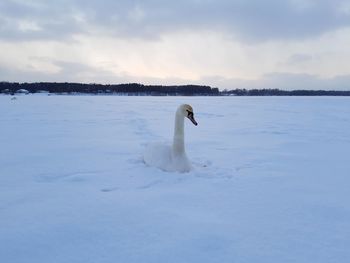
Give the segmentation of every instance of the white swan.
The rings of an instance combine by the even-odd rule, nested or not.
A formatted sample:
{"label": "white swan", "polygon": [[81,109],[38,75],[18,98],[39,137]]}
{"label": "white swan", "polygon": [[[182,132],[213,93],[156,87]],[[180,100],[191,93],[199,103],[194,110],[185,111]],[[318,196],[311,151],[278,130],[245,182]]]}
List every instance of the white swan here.
{"label": "white swan", "polygon": [[147,165],[156,167],[166,171],[189,172],[191,169],[191,165],[186,155],[184,141],[184,118],[187,117],[193,124],[197,126],[198,124],[194,118],[192,106],[185,104],[179,106],[176,112],[175,117],[175,125],[173,142],[173,146],[157,143],[149,144],[146,148],[144,155],[144,161]]}

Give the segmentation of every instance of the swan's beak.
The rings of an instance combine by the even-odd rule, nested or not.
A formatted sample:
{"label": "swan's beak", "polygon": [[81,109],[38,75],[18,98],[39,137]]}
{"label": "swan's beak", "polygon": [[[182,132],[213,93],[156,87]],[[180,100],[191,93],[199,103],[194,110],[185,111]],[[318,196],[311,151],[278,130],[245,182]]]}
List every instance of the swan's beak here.
{"label": "swan's beak", "polygon": [[192,123],[196,126],[198,125],[198,124],[194,118],[194,116],[193,115],[189,115],[188,118],[189,119],[190,119]]}

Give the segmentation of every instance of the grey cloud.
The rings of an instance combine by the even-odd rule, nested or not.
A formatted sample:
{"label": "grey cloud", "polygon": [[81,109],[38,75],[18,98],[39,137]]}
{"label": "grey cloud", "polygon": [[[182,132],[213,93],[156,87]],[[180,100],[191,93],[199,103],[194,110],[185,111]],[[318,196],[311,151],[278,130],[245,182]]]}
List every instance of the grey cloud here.
{"label": "grey cloud", "polygon": [[[16,39],[30,38],[34,39],[43,38],[61,38],[77,33],[94,33],[94,28],[99,32],[105,31],[120,37],[157,38],[160,34],[180,30],[205,30],[222,31],[229,35],[245,41],[262,41],[272,39],[285,39],[311,37],[342,27],[350,26],[350,15],[339,11],[343,0],[321,0],[317,1],[309,0],[256,0],[252,1],[234,0],[182,0],[174,1],[150,0],[88,1],[78,0],[70,1],[66,0],[42,1],[38,5],[22,4],[8,0],[3,0],[0,7],[0,18],[13,21],[0,28],[0,37]],[[26,19],[36,22],[42,29],[41,31],[24,33],[17,28],[14,22],[19,19]],[[310,1],[310,5],[302,4]]]}
{"label": "grey cloud", "polygon": [[262,78],[254,80],[245,80],[241,79],[227,78],[216,76],[203,77],[200,82],[210,85],[219,87],[221,89],[271,89],[294,90],[298,89],[311,90],[350,90],[350,75],[344,75],[338,76],[331,78],[321,78],[315,75],[303,74],[279,73],[272,73],[270,74],[265,74]]}
{"label": "grey cloud", "polygon": [[[276,38],[300,38],[318,35],[336,28],[350,25],[350,16],[339,12],[339,6],[342,1],[320,0],[308,8],[302,8],[293,1],[289,0],[264,0],[246,1],[242,0],[192,1],[187,0],[167,1],[157,0],[153,1],[104,1],[104,5],[98,5],[94,2],[88,2],[89,10],[95,10],[92,22],[99,25],[104,25],[109,28],[113,28],[115,33],[133,36],[157,36],[159,33],[183,29],[202,30],[217,30],[226,32],[230,35],[250,41],[265,40]],[[134,10],[138,10],[144,15],[140,20],[134,20],[129,16]]]}
{"label": "grey cloud", "polygon": [[96,67],[89,66],[81,63],[71,62],[60,60],[54,60],[44,57],[31,57],[31,61],[39,61],[53,64],[60,69],[57,73],[50,73],[39,71],[35,71],[30,65],[25,69],[20,70],[0,65],[0,81],[21,82],[63,82],[95,83],[106,84],[132,83],[134,82],[146,84],[157,84],[161,85],[178,84],[196,84],[189,80],[178,78],[164,78],[146,77],[134,76],[123,73],[116,74],[114,72]]}
{"label": "grey cloud", "polygon": [[289,57],[286,62],[288,64],[294,65],[300,63],[312,60],[313,58],[313,56],[307,54],[297,53],[299,54],[295,54]]}
{"label": "grey cloud", "polygon": [[118,83],[126,83],[135,82],[147,84],[159,84],[163,85],[176,84],[190,84],[209,85],[213,87],[217,87],[222,90],[225,89],[279,89],[288,90],[303,89],[308,90],[312,89],[317,90],[350,90],[350,75],[342,75],[331,78],[321,78],[317,76],[305,74],[277,73],[268,74],[259,79],[253,80],[247,80],[231,78],[227,78],[219,76],[209,76],[203,77],[197,81],[193,81],[179,78],[158,78],[134,76],[120,73],[118,74],[101,68],[89,66],[79,63],[36,57],[32,60],[40,60],[52,63],[61,69],[56,73],[48,73],[36,71],[28,67],[27,70],[19,70],[0,66],[0,81],[28,82],[38,82],[42,81],[57,82],[65,81],[70,82],[95,83],[107,84]]}
{"label": "grey cloud", "polygon": [[4,66],[0,66],[0,81],[27,82],[72,82],[95,83],[116,83],[125,82],[125,78],[117,75],[113,72],[96,67],[87,66],[87,65],[79,63],[63,61],[59,60],[52,60],[45,58],[35,57],[37,58],[32,58],[33,61],[38,60],[42,61],[49,62],[58,67],[59,71],[55,73],[52,73],[34,70],[31,66],[27,66],[27,68],[22,70],[18,69],[11,68]]}
{"label": "grey cloud", "polygon": [[[18,41],[27,40],[62,40],[68,38],[77,33],[84,33],[84,29],[75,18],[74,13],[69,5],[69,2],[63,1],[52,1],[48,2],[42,1],[33,2],[19,1],[3,0],[0,4],[0,19],[1,23],[0,30],[0,40]],[[37,28],[34,31],[25,24],[33,25]]]}

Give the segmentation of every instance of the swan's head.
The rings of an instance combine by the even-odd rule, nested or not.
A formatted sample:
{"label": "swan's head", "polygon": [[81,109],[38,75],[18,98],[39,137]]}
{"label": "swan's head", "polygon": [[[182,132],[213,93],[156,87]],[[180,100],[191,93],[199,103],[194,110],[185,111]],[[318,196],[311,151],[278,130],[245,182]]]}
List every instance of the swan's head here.
{"label": "swan's head", "polygon": [[197,126],[198,124],[195,119],[194,116],[193,109],[190,105],[186,104],[184,104],[180,106],[181,113],[190,120],[193,124]]}

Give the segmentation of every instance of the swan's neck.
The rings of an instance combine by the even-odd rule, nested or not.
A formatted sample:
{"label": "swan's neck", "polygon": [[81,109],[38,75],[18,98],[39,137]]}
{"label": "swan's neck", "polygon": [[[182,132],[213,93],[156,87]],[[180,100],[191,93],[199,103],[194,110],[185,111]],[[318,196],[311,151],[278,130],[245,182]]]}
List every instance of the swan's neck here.
{"label": "swan's neck", "polygon": [[175,117],[175,127],[174,132],[173,147],[172,151],[173,150],[174,155],[180,155],[185,153],[184,138],[184,118],[183,114],[180,113],[182,112],[177,111]]}

